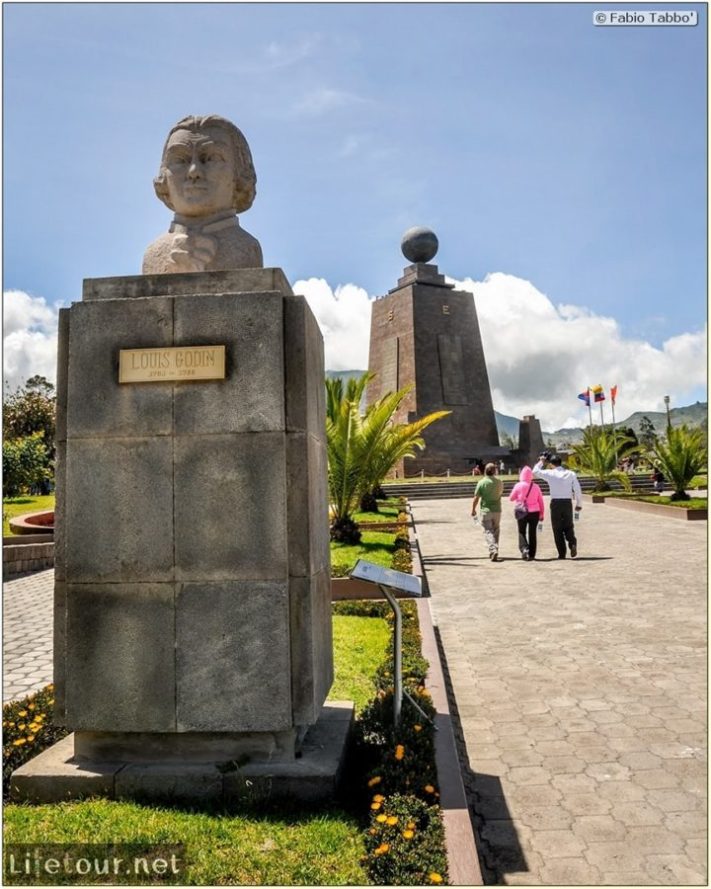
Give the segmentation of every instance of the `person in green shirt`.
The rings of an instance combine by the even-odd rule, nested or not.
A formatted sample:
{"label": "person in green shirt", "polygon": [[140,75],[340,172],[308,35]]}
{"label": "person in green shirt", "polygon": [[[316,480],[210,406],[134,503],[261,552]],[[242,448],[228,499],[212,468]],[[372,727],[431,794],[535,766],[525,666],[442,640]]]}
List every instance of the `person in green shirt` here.
{"label": "person in green shirt", "polygon": [[478,503],[481,503],[481,519],[485,540],[489,549],[489,558],[493,561],[500,561],[498,554],[501,516],[501,499],[503,491],[503,483],[500,479],[495,477],[496,467],[494,463],[488,463],[485,467],[485,476],[476,486],[471,513],[475,518]]}

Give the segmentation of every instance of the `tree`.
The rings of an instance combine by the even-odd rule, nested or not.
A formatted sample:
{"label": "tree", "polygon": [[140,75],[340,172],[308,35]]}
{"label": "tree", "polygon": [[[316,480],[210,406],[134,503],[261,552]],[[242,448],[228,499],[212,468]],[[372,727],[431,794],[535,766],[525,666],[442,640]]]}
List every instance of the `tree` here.
{"label": "tree", "polygon": [[34,375],[25,382],[25,389],[30,390],[37,391],[51,397],[54,395],[55,387],[47,378],[41,375]]}
{"label": "tree", "polygon": [[[3,400],[3,438],[8,444],[7,458],[3,447],[3,466],[7,462],[11,476],[9,487],[14,490],[19,486],[24,489],[51,479],[54,471],[53,463],[55,452],[56,414],[56,402],[53,385],[44,377],[36,375],[27,380],[24,387],[18,387],[16,391]],[[35,464],[41,457],[43,461],[41,474]],[[4,480],[3,488],[4,494],[7,486]]]}
{"label": "tree", "polygon": [[635,453],[635,444],[628,436],[623,436],[618,433],[615,437],[610,431],[598,426],[592,426],[585,429],[583,433],[583,443],[572,446],[577,464],[581,470],[593,476],[597,482],[593,491],[598,492],[610,490],[609,479],[614,478],[618,479],[625,490],[631,490],[631,484],[627,474],[617,469],[618,455],[624,448],[624,454],[629,455]]}
{"label": "tree", "polygon": [[449,414],[449,411],[436,411],[413,423],[397,424],[391,419],[412,387],[387,394],[367,408],[364,414],[360,414],[360,403],[367,384],[375,375],[367,373],[358,378],[349,379],[344,392],[343,381],[339,379],[326,379],[326,414],[329,494],[332,510],[331,538],[348,542],[358,542],[360,534],[352,515],[362,496],[377,487],[398,460],[415,455],[416,449],[422,450],[425,444],[420,434],[433,422]]}
{"label": "tree", "polygon": [[16,497],[47,480],[51,477],[48,455],[43,433],[37,432],[31,435],[16,439],[8,439],[3,442],[3,497]]}
{"label": "tree", "polygon": [[5,438],[19,438],[31,435],[36,432],[43,432],[46,444],[51,453],[54,449],[54,441],[56,426],[56,399],[53,393],[53,386],[42,377],[35,376],[29,379],[24,387],[20,387],[3,402],[3,432]]}
{"label": "tree", "polygon": [[651,420],[647,416],[643,416],[640,421],[640,432],[638,438],[640,445],[646,450],[651,450],[654,446],[657,439],[657,435],[655,427]]}
{"label": "tree", "polygon": [[697,428],[690,429],[685,425],[677,427],[670,427],[667,431],[666,439],[657,439],[651,450],[651,456],[674,488],[671,500],[683,500],[690,499],[685,490],[695,475],[707,469],[707,451],[702,430]]}

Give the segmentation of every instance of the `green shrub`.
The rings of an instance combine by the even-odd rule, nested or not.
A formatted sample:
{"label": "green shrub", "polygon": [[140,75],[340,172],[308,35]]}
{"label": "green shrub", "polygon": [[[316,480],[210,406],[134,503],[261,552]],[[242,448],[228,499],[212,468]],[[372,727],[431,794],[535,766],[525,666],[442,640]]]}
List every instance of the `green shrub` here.
{"label": "green shrub", "polygon": [[5,440],[2,447],[3,469],[3,497],[12,498],[51,478],[52,474],[49,463],[49,452],[44,439],[44,433],[37,432],[22,438]]}
{"label": "green shrub", "polygon": [[401,549],[408,551],[410,550],[410,545],[409,534],[406,528],[404,529],[400,529],[396,532],[394,546],[396,550]]}
{"label": "green shrub", "polygon": [[412,573],[412,558],[409,550],[401,549],[397,549],[393,555],[391,567],[395,570],[406,573]]}
{"label": "green shrub", "polygon": [[444,883],[447,878],[447,866],[444,848],[444,831],[439,808],[412,797],[397,794],[377,799],[371,810],[370,825],[365,838],[366,852],[364,862],[371,880],[377,885],[431,885]]}
{"label": "green shrub", "polygon": [[11,702],[3,706],[3,798],[7,799],[9,795],[10,776],[14,770],[68,734],[67,730],[52,723],[52,713],[54,702],[54,685],[49,685],[39,691],[18,701]]}

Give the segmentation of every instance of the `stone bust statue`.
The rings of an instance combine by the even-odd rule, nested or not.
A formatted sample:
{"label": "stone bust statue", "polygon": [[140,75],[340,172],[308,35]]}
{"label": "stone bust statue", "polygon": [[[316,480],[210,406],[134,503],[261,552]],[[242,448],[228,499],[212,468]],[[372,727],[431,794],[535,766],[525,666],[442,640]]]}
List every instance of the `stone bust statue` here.
{"label": "stone bust statue", "polygon": [[153,180],[156,194],[175,214],[168,232],[150,244],[143,256],[142,274],[157,274],[254,268],[263,267],[262,251],[258,240],[240,227],[236,214],[247,210],[252,205],[256,191],[256,176],[249,147],[241,131],[229,121],[217,115],[191,116],[182,119],[170,130],[164,147],[158,176]]}

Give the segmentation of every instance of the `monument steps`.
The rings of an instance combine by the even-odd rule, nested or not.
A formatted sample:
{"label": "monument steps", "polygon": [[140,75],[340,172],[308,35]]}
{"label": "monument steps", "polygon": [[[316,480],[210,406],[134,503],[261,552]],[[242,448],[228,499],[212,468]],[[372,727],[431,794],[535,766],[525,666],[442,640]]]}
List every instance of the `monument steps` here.
{"label": "monument steps", "polygon": [[[388,496],[403,496],[410,500],[425,499],[450,499],[472,497],[479,477],[471,481],[459,482],[450,481],[434,482],[421,482],[385,483],[383,487]],[[651,493],[653,489],[651,480],[643,476],[631,477],[632,490],[636,493]],[[595,479],[591,477],[579,477],[581,487],[584,493],[592,493],[596,483]],[[515,480],[504,480],[504,497],[508,496],[516,482]],[[617,480],[613,479],[608,482],[612,490],[622,490],[622,486]],[[542,489],[544,494],[548,493],[547,484],[542,480]]]}

